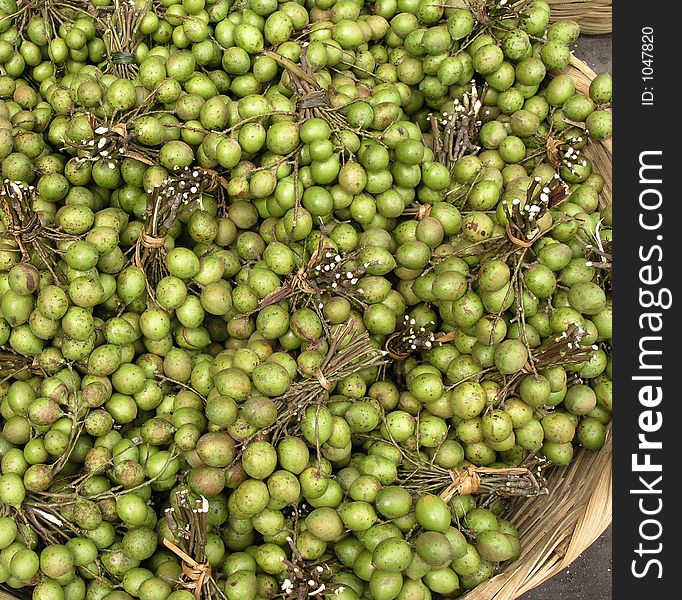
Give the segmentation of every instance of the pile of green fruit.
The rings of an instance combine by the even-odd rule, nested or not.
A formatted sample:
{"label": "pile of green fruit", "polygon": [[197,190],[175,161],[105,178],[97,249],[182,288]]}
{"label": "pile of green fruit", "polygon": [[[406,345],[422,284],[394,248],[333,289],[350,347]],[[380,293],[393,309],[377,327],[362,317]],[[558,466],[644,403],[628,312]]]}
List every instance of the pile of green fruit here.
{"label": "pile of green fruit", "polygon": [[566,70],[580,29],[572,20],[553,23],[545,0],[376,0],[0,0],[0,584],[18,596],[41,600],[256,600],[313,598],[415,600],[458,596],[491,578],[522,552],[505,498],[545,494],[544,469],[568,465],[579,447],[596,452],[605,442],[611,415],[611,206],[585,149],[611,136],[611,77],[602,73],[582,95]]}

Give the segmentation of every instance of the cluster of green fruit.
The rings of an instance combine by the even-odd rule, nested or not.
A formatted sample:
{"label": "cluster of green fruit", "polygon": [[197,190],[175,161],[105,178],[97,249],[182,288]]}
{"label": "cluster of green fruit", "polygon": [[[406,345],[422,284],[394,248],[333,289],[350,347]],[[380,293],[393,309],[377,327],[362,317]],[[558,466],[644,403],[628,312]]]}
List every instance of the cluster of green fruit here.
{"label": "cluster of green fruit", "polygon": [[275,0],[0,0],[0,426],[0,581],[8,588],[32,592],[33,600],[254,600],[338,596],[340,600],[425,600],[472,590],[520,555],[519,535],[498,495],[543,493],[541,465],[566,466],[577,448],[601,449],[611,417],[611,206],[585,149],[611,135],[611,77],[602,73],[583,94],[566,71],[580,29],[571,20],[549,24],[549,6],[542,0],[473,0],[448,7],[433,0],[316,0],[279,2]]}

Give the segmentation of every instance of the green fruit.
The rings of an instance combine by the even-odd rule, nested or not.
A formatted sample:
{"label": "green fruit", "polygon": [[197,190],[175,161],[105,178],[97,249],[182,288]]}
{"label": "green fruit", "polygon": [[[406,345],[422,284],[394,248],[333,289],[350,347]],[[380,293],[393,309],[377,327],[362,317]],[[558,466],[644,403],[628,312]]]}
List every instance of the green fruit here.
{"label": "green fruit", "polygon": [[451,525],[451,517],[449,509],[446,503],[438,496],[427,494],[420,497],[415,504],[415,512],[418,522],[424,529],[441,533],[445,533]]}

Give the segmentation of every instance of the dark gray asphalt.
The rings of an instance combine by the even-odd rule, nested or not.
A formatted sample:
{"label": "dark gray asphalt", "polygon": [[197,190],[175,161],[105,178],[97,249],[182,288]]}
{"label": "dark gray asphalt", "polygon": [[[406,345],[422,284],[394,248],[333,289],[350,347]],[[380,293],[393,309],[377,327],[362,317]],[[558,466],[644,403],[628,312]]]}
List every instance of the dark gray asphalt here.
{"label": "dark gray asphalt", "polygon": [[[612,542],[611,527],[567,569],[554,577],[540,587],[522,596],[520,600],[612,600]],[[611,72],[612,58],[612,40],[610,35],[606,36],[586,36],[579,39],[575,55],[586,62],[597,74],[606,71]]]}

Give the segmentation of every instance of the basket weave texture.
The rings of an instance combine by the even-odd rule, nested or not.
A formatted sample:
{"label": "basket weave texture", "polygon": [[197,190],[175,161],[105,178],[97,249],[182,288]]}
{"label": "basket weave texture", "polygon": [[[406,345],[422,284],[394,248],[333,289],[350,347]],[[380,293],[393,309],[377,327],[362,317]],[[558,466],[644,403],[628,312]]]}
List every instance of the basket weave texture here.
{"label": "basket weave texture", "polygon": [[547,0],[551,7],[551,20],[556,21],[562,19],[570,19],[578,22],[581,27],[581,33],[591,35],[597,35],[610,34],[612,31],[612,0]]}
{"label": "basket weave texture", "polygon": [[[495,577],[463,596],[463,600],[513,600],[543,583],[566,568],[604,532],[612,521],[612,438],[609,426],[605,446],[597,453],[581,449],[568,467],[553,469],[547,478],[548,495],[516,500],[506,516],[518,527],[522,548],[522,555]],[[610,204],[612,199],[612,148],[610,139],[599,143],[590,142],[583,151],[592,161],[594,171],[604,176],[605,184],[602,194],[604,204]],[[574,78],[577,92],[587,94],[590,82],[596,75],[585,63],[574,57],[565,72]]]}

